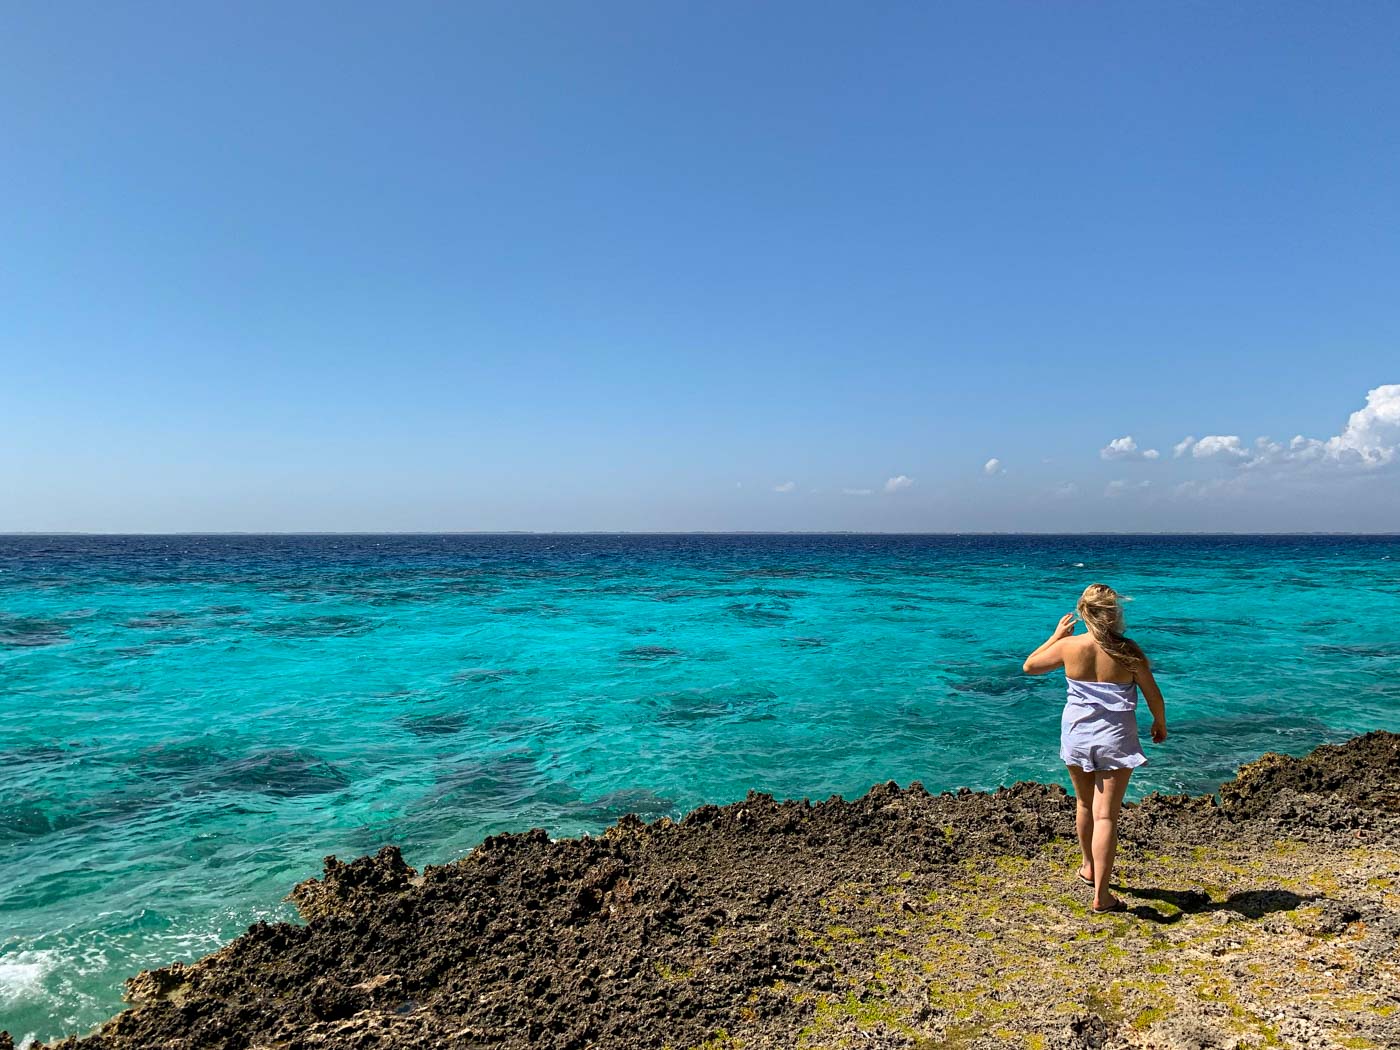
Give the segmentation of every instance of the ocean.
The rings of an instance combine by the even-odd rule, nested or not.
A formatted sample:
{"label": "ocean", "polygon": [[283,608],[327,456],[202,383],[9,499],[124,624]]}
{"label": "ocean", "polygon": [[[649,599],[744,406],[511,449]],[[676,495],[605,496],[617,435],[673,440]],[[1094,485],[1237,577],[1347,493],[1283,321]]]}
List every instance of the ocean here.
{"label": "ocean", "polygon": [[122,979],[146,967],[199,957],[239,934],[253,920],[292,917],[281,898],[332,852],[346,859],[394,842],[416,867],[461,856],[488,834],[543,827],[556,837],[598,832],[627,811],[652,819],[758,790],[793,798],[857,797],[878,781],[983,789],[1026,778],[1068,784],[1057,750],[1063,678],[1022,676],[1019,666],[1089,582],[1107,582],[1128,596],[1129,631],[1154,659],[1172,736],[1135,775],[1130,793],[1207,791],[1265,750],[1299,753],[1373,728],[1400,729],[1400,537],[728,535],[513,535],[0,537],[0,1028],[41,1038],[85,1030],[119,1010]]}

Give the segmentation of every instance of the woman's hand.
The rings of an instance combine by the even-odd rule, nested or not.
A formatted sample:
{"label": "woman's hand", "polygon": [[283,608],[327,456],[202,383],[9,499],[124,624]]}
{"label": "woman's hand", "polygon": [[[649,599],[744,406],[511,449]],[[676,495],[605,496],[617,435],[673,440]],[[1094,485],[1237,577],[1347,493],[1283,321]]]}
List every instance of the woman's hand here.
{"label": "woman's hand", "polygon": [[1075,616],[1072,612],[1061,617],[1058,625],[1052,635],[1052,640],[1058,641],[1073,634],[1075,620]]}
{"label": "woman's hand", "polygon": [[1167,739],[1168,733],[1165,721],[1158,720],[1154,720],[1151,727],[1151,739],[1156,744],[1161,744]]}

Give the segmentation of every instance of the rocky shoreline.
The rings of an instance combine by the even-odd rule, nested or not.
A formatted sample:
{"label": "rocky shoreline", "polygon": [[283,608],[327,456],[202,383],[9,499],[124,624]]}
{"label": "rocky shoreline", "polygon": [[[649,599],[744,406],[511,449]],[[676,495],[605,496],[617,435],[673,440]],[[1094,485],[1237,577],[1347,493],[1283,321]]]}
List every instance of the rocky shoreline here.
{"label": "rocky shoreline", "polygon": [[601,837],[551,841],[543,831],[493,836],[460,861],[415,872],[392,846],[347,864],[328,857],[323,877],[298,884],[291,895],[306,924],[256,924],[230,945],[197,962],[143,973],[127,983],[130,1008],[87,1036],[49,1045],[73,1050],[451,1047],[565,1048],[1022,1048],[1400,1047],[1400,734],[1374,732],[1300,758],[1266,755],[1210,796],[1151,796],[1124,812],[1118,880],[1129,913],[1093,916],[1074,871],[1073,802],[1060,787],[1023,783],[991,793],[929,793],[920,786],[877,785],[859,800],[777,801],[759,793],[727,806],[702,806],[679,821],[623,818]]}

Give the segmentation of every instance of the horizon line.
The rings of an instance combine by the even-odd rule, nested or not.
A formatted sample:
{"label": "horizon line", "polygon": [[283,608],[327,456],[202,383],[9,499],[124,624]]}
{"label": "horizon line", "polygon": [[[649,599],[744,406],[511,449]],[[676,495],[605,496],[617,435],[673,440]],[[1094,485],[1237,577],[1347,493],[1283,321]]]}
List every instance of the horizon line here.
{"label": "horizon line", "polygon": [[1400,532],[1313,530],[1253,531],[1187,530],[1140,531],[1136,530],[1114,531],[1098,530],[1051,532],[1012,530],[952,530],[930,531],[871,530],[537,530],[212,530],[113,532],[97,530],[51,530],[0,531],[0,538],[29,537],[71,537],[76,536],[126,538],[152,537],[294,537],[345,536],[349,537],[466,536],[864,536],[933,537],[991,536],[1070,537],[1122,536],[1127,537],[1199,536],[1208,537],[1257,537],[1320,536],[1337,537],[1400,538]]}

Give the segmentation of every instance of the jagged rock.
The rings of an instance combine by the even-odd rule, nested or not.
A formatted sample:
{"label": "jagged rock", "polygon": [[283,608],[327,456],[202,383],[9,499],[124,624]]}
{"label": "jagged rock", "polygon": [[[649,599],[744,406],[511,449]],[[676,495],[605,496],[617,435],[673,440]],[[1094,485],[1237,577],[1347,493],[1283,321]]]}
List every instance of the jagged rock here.
{"label": "jagged rock", "polygon": [[[1325,745],[1300,758],[1270,753],[1240,768],[1235,779],[1220,786],[1219,795],[1221,808],[1234,820],[1258,817],[1277,804],[1280,793],[1286,789],[1309,796],[1336,795],[1346,802],[1393,813],[1400,812],[1400,789],[1397,785],[1396,772],[1400,767],[1400,735],[1377,730],[1340,745]],[[1286,814],[1291,817],[1306,816],[1294,810]]]}
{"label": "jagged rock", "polygon": [[406,891],[417,873],[403,859],[397,846],[385,846],[373,857],[361,857],[347,864],[332,856],[325,857],[322,878],[304,880],[294,887],[287,899],[293,903],[304,920],[311,922],[330,916],[350,917],[366,907],[381,902],[384,897]]}
{"label": "jagged rock", "polygon": [[133,1005],[145,1005],[169,999],[177,1002],[181,1001],[190,988],[189,968],[184,964],[177,962],[165,968],[145,971],[127,980],[124,998]]}
{"label": "jagged rock", "polygon": [[[91,1035],[57,1044],[73,1050],[248,1050],[273,1046],[323,1050],[490,1045],[501,1050],[618,1050],[706,1045],[718,1050],[788,1047],[815,1024],[823,1035],[810,1045],[981,1046],[960,1019],[985,1008],[999,1027],[1068,1050],[1117,1050],[1124,1046],[1205,1050],[1240,1022],[1279,1033],[1284,1045],[1323,1046],[1339,1016],[1329,997],[1271,996],[1247,1006],[1214,999],[1239,993],[1260,938],[1270,938],[1287,967],[1271,988],[1352,981],[1348,1024],[1378,1046],[1394,1028],[1383,982],[1400,933],[1383,844],[1400,844],[1400,807],[1394,806],[1400,735],[1373,733],[1300,759],[1271,756],[1249,766],[1214,799],[1154,795],[1123,813],[1123,869],[1169,871],[1172,882],[1123,877],[1133,911],[1106,917],[1086,912],[1087,890],[1073,881],[1074,801],[1059,787],[1022,783],[993,792],[929,793],[920,785],[879,784],[858,800],[780,801],[755,791],[735,804],[702,806],[680,821],[623,816],[603,837],[552,841],[544,829],[490,836],[462,860],[414,872],[394,846],[347,863],[328,857],[322,877],[297,884],[290,895],[306,924],[260,923],[205,960],[142,973],[128,985],[132,1007]],[[1149,998],[1123,1008],[1104,998],[1114,975],[1066,1003],[1065,979],[1096,953],[1140,967],[1141,988],[1181,992],[1172,1010]],[[1332,889],[1338,859],[1359,856],[1357,831],[1379,859],[1340,890]],[[1238,880],[1233,891],[1196,884],[1211,857],[1233,846],[1252,868],[1225,857],[1214,877]],[[1320,890],[1281,877],[1301,855],[1327,875]],[[1026,976],[1037,959],[1045,962],[1048,983],[1038,992]],[[1137,949],[1106,952],[1131,937]],[[1007,966],[1019,976],[998,984]]]}

